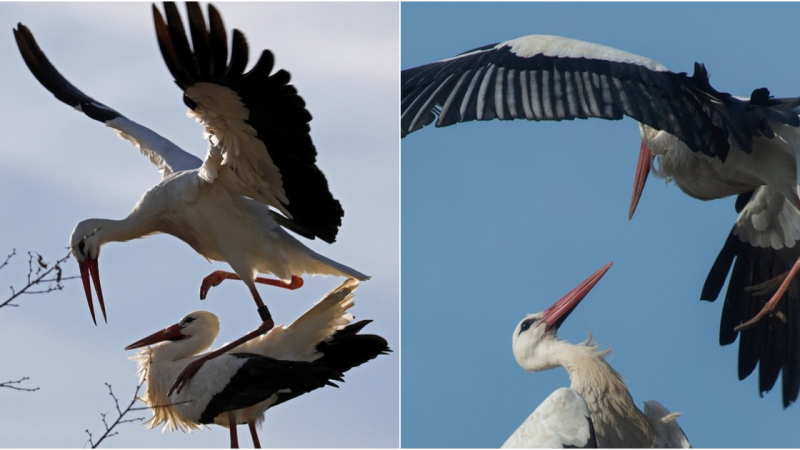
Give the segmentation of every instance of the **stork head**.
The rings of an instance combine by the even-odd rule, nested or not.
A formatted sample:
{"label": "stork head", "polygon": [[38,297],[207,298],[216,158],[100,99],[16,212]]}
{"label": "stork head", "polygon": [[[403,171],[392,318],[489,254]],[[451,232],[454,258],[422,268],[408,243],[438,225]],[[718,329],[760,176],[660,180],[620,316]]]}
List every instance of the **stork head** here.
{"label": "stork head", "polygon": [[104,320],[107,322],[103,296],[99,277],[98,260],[100,249],[103,243],[101,240],[101,228],[96,218],[80,222],[74,229],[70,239],[70,248],[73,255],[78,263],[80,268],[80,272],[86,296],[93,321],[96,326],[96,321],[93,304],[92,295],[90,287],[90,278],[91,278],[98,296],[98,300],[102,311]]}
{"label": "stork head", "polygon": [[560,365],[556,356],[549,351],[551,342],[558,341],[556,334],[559,327],[580,302],[597,283],[609,269],[612,263],[608,263],[543,312],[528,315],[517,326],[512,337],[512,349],[518,364],[528,371],[541,371],[551,369]]}
{"label": "stork head", "polygon": [[195,311],[183,317],[178,323],[150,335],[126,347],[126,351],[167,341],[176,342],[181,340],[186,348],[183,356],[193,355],[208,349],[213,343],[219,332],[220,323],[219,319],[215,314],[205,311]]}

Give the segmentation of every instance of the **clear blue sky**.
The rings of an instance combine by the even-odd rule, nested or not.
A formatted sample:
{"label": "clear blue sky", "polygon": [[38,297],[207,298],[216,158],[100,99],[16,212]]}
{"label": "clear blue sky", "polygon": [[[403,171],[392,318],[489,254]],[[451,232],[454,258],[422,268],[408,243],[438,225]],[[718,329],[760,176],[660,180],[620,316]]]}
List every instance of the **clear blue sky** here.
{"label": "clear blue sky", "polygon": [[[325,388],[268,411],[260,436],[265,447],[397,447],[399,438],[399,228],[398,117],[399,5],[390,3],[277,3],[217,4],[230,33],[235,26],[247,34],[253,59],[264,47],[274,51],[277,67],[287,68],[313,116],[312,136],[319,152],[319,164],[346,212],[337,243],[308,242],[311,248],[373,276],[359,288],[354,313],[358,319],[375,319],[365,331],[383,335],[396,352],[350,371],[340,389]],[[200,125],[185,116],[187,108],[160,55],[153,28],[150,3],[0,3],[0,79],[0,113],[3,123],[0,172],[0,260],[15,247],[20,256],[0,273],[1,298],[24,279],[27,268],[24,252],[35,249],[51,261],[63,256],[74,224],[89,217],[126,217],[144,191],[161,179],[157,170],[137,149],[104,127],[58,101],[35,80],[21,59],[11,32],[18,21],[28,25],[55,66],[82,90],[202,158],[207,150]],[[213,270],[227,268],[227,264],[210,264],[176,238],[164,235],[104,246],[100,263],[109,324],[92,325],[80,281],[70,281],[63,292],[23,298],[18,308],[0,308],[0,382],[27,376],[42,390],[31,394],[0,388],[0,447],[82,447],[87,427],[98,437],[102,429],[100,413],[114,410],[104,382],[110,382],[121,400],[129,399],[136,385],[135,364],[123,347],[180,319],[192,310],[207,309],[221,316],[222,333],[216,345],[232,341],[259,324],[252,298],[242,283],[226,282],[201,303],[198,294],[201,279]],[[218,427],[189,434],[165,432],[129,424],[119,428],[120,434],[102,444],[111,447],[228,447],[228,430]],[[278,322],[290,322],[343,280],[337,278],[308,277],[300,291],[259,288]],[[77,275],[77,263],[68,261],[64,275]],[[251,444],[246,428],[239,428],[243,447]]]}
{"label": "clear blue sky", "polygon": [[[570,384],[564,369],[529,374],[518,366],[511,352],[511,332],[524,315],[543,310],[608,261],[616,264],[563,325],[559,336],[573,342],[583,341],[590,329],[601,346],[614,349],[607,359],[626,379],[637,404],[653,398],[672,410],[684,413],[678,420],[695,447],[796,447],[800,442],[800,404],[782,409],[780,384],[762,399],[757,392],[757,374],[741,382],[736,376],[738,343],[720,348],[717,335],[722,304],[698,301],[706,275],[736,218],[732,198],[705,203],[685,196],[678,188],[652,177],[632,222],[628,223],[627,212],[640,138],[635,121],[628,119],[614,123],[597,120],[555,123],[515,122],[474,122],[441,129],[425,128],[402,140],[403,361],[402,372],[402,441],[404,447],[498,447],[551,391]],[[402,5],[402,68],[411,68],[481,46],[530,34],[554,34],[604,44],[654,59],[676,71],[691,71],[694,61],[705,62],[715,88],[746,96],[755,88],[768,86],[776,96],[800,96],[796,19],[800,16],[800,4],[474,3],[407,3]]]}

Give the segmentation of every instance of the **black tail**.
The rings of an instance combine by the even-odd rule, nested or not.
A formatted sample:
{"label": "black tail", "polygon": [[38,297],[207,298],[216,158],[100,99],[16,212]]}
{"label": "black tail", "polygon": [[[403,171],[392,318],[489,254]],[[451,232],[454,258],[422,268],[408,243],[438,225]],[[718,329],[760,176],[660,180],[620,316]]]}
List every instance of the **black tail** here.
{"label": "black tail", "polygon": [[372,320],[364,320],[349,325],[333,335],[330,341],[321,342],[317,346],[317,350],[324,355],[314,363],[322,364],[342,372],[346,372],[352,368],[365,363],[382,354],[387,354],[391,352],[385,339],[376,335],[365,335],[357,334]]}

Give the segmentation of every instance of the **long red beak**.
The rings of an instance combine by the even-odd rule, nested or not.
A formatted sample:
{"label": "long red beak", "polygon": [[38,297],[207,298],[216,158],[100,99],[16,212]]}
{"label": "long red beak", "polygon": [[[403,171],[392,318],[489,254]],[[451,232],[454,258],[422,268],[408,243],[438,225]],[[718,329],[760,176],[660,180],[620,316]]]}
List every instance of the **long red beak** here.
{"label": "long red beak", "polygon": [[179,324],[175,324],[142,339],[126,347],[125,350],[130,350],[154,344],[168,340],[179,340],[187,337],[181,333],[182,328]]}
{"label": "long red beak", "polygon": [[88,304],[93,321],[97,325],[96,321],[91,290],[89,280],[91,278],[98,296],[99,303],[103,314],[104,321],[107,323],[106,313],[99,275],[98,260],[96,259],[86,258],[83,262],[79,262],[80,272]]}
{"label": "long red beak", "polygon": [[650,171],[651,151],[643,139],[642,139],[633,188],[629,209],[629,220],[631,220],[638,204]]}
{"label": "long red beak", "polygon": [[610,262],[604,266],[581,283],[544,312],[542,319],[547,325],[546,330],[548,331],[554,327],[558,328],[581,301],[591,290],[610,268],[613,262]]}

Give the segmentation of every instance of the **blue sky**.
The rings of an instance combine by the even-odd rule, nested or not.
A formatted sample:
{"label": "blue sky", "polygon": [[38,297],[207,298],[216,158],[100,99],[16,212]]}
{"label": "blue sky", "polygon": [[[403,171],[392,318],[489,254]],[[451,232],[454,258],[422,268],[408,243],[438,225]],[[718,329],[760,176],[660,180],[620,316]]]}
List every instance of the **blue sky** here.
{"label": "blue sky", "polygon": [[[608,261],[615,265],[563,325],[558,335],[572,342],[584,341],[590,329],[600,346],[614,349],[607,359],[625,377],[637,405],[654,398],[673,411],[683,412],[679,422],[695,447],[796,447],[800,441],[800,405],[782,409],[780,379],[771,393],[759,398],[756,374],[741,382],[736,375],[738,343],[723,348],[717,344],[722,303],[699,302],[700,291],[708,271],[736,218],[732,199],[703,202],[685,196],[678,188],[653,177],[648,183],[632,223],[626,217],[640,139],[634,120],[621,121],[513,122],[476,122],[439,129],[425,128],[402,140],[402,242],[403,296],[402,441],[404,447],[498,447],[551,391],[570,383],[564,369],[529,374],[518,366],[511,352],[511,331],[526,314],[543,310]],[[554,34],[600,43],[651,58],[676,71],[691,71],[694,61],[705,62],[715,88],[743,96],[764,85],[776,96],[797,96],[800,61],[796,51],[796,18],[800,16],[800,4],[730,3],[699,4],[501,3],[407,3],[402,5],[402,68],[411,68],[481,46],[530,34]]]}
{"label": "blue sky", "polygon": [[[267,47],[275,52],[278,67],[287,68],[313,116],[312,136],[319,152],[319,164],[346,213],[337,243],[307,242],[311,248],[374,277],[360,286],[353,311],[358,319],[375,319],[365,331],[383,335],[396,352],[351,371],[340,389],[322,389],[269,411],[260,434],[262,445],[282,447],[397,447],[399,436],[399,192],[397,124],[398,113],[399,7],[396,3],[327,3],[224,3],[217,5],[228,28],[241,28],[251,44],[251,58]],[[161,179],[157,169],[133,147],[106,128],[59,102],[34,79],[20,57],[11,30],[19,21],[29,26],[54,65],[82,90],[202,158],[207,150],[200,125],[185,116],[187,110],[157,48],[149,3],[0,3],[0,61],[2,129],[0,260],[15,247],[20,256],[0,272],[0,286],[19,285],[27,271],[24,252],[35,249],[51,262],[64,255],[74,225],[87,217],[126,217],[144,191]],[[104,382],[111,383],[121,400],[129,399],[136,385],[135,365],[123,347],[199,309],[209,310],[221,316],[222,331],[216,346],[233,340],[259,325],[253,301],[244,284],[230,281],[214,289],[206,302],[199,302],[198,290],[202,277],[226,264],[210,264],[179,240],[165,235],[104,247],[100,263],[109,324],[92,325],[80,281],[70,281],[63,292],[23,298],[17,308],[0,308],[0,382],[28,375],[41,390],[31,394],[0,388],[2,447],[81,447],[88,427],[97,437],[103,429],[99,413],[114,410]],[[219,427],[190,434],[168,432],[127,424],[104,447],[228,447],[228,430]],[[336,278],[309,277],[300,291],[259,288],[278,323],[290,322],[343,280]],[[77,264],[69,260],[64,275],[77,275]],[[243,446],[251,446],[246,428],[239,428]]]}

